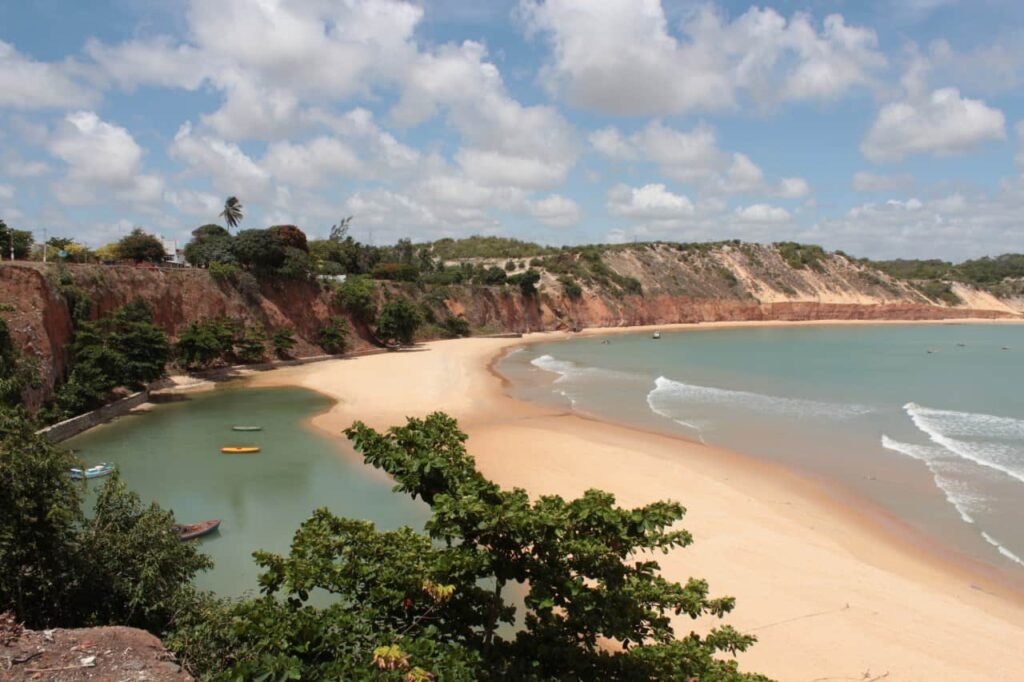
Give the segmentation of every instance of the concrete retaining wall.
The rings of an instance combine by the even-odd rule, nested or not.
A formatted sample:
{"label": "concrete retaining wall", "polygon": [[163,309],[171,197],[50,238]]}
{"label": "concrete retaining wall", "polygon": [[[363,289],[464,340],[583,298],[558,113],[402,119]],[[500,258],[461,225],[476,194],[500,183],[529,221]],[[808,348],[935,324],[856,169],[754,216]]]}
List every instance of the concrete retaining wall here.
{"label": "concrete retaining wall", "polygon": [[127,413],[132,409],[148,401],[149,397],[148,391],[140,391],[115,402],[104,406],[98,409],[55,424],[40,430],[38,434],[43,435],[53,442],[60,442],[76,435],[95,426]]}

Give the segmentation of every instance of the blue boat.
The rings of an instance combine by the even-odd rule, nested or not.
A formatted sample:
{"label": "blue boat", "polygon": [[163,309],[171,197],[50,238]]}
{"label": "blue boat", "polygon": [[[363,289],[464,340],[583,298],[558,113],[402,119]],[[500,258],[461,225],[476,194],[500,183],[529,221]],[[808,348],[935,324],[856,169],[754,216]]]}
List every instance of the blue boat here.
{"label": "blue boat", "polygon": [[87,468],[83,470],[79,468],[71,468],[70,473],[71,477],[76,480],[99,478],[108,475],[114,471],[114,465],[107,463],[100,463],[100,464]]}

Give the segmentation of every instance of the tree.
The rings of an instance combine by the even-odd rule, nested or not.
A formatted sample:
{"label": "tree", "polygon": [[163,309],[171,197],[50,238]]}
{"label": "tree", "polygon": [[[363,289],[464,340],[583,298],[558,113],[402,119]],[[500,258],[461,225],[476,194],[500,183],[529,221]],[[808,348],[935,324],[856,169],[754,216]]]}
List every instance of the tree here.
{"label": "tree", "polygon": [[382,340],[387,341],[394,340],[401,344],[412,344],[416,331],[423,322],[422,316],[414,304],[406,298],[401,297],[386,303],[381,310],[377,326],[377,336]]}
{"label": "tree", "polygon": [[32,233],[28,231],[18,230],[8,227],[4,221],[0,218],[0,260],[6,259],[24,259],[28,258],[31,252],[33,243]]}
{"label": "tree", "polygon": [[119,258],[141,262],[151,262],[158,263],[163,261],[165,257],[165,250],[161,241],[155,237],[147,233],[141,227],[136,227],[127,235],[117,242],[117,254]]}
{"label": "tree", "polygon": [[218,225],[208,224],[195,229],[192,233],[192,238],[184,249],[185,258],[193,265],[199,267],[207,267],[212,263],[233,263],[237,260],[233,250],[233,238],[226,229]]}
{"label": "tree", "polygon": [[349,331],[347,322],[343,318],[337,317],[331,317],[326,324],[317,331],[317,342],[323,350],[329,354],[339,354],[344,353],[348,345],[348,335]]}
{"label": "tree", "polygon": [[507,273],[501,268],[496,266],[492,266],[483,272],[481,278],[483,284],[490,285],[501,285],[505,284],[508,278]]}
{"label": "tree", "polygon": [[237,197],[231,196],[226,199],[223,210],[220,215],[225,221],[230,228],[235,228],[242,220],[244,216],[243,210],[243,206]]}
{"label": "tree", "polygon": [[57,419],[71,417],[102,405],[117,386],[138,388],[163,376],[166,363],[170,356],[170,346],[166,334],[152,323],[152,313],[148,305],[140,298],[136,298],[109,317],[98,320],[80,322],[76,328],[70,347],[70,369],[68,380],[59,387],[54,397],[54,405],[49,415]]}
{"label": "tree", "polygon": [[109,624],[128,625],[160,632],[169,627],[172,616],[191,600],[191,581],[197,572],[213,565],[192,544],[182,543],[172,531],[174,516],[154,505],[145,508],[114,474],[101,488],[91,519],[85,517],[81,508],[85,489],[68,476],[70,467],[81,466],[69,450],[56,446],[37,433],[22,409],[0,409],[0,520],[0,611],[11,609],[18,620],[35,629]]}
{"label": "tree", "polygon": [[175,356],[185,367],[190,369],[206,367],[230,353],[233,348],[238,325],[229,320],[223,318],[195,321],[179,334],[175,348]]}
{"label": "tree", "polygon": [[242,264],[265,272],[274,270],[283,264],[286,256],[285,251],[281,243],[269,230],[250,229],[241,231],[236,236],[233,243],[233,250],[238,260]]}
{"label": "tree", "polygon": [[306,252],[309,250],[306,236],[304,232],[294,225],[278,225],[267,228],[271,235],[276,239],[283,249],[294,248]]}
{"label": "tree", "polygon": [[[262,597],[230,604],[210,605],[176,632],[170,641],[186,661],[200,663],[196,675],[221,679],[553,680],[750,682],[767,678],[737,672],[735,662],[722,656],[746,649],[755,640],[724,625],[676,639],[669,615],[721,617],[733,608],[732,598],[711,599],[706,582],[692,578],[684,585],[664,579],[651,555],[690,544],[690,534],[676,525],[684,510],[677,502],[659,502],[632,509],[618,508],[612,495],[593,489],[571,502],[554,495],[532,500],[522,489],[504,490],[480,474],[465,447],[466,436],[451,417],[439,412],[380,433],[357,421],[345,432],[367,463],[392,476],[397,490],[421,499],[432,508],[424,536],[407,528],[380,532],[370,522],[336,517],[322,508],[297,530],[287,556],[256,552]],[[514,582],[525,595],[523,625],[512,632],[516,608],[507,602],[507,587]],[[310,602],[313,593],[331,597]]]}
{"label": "tree", "polygon": [[[0,316],[0,410],[4,407],[13,407],[21,403],[22,393],[26,388],[36,383],[38,379],[38,369],[36,363],[23,357],[21,353],[15,344],[8,325],[4,319]],[[0,304],[0,311],[5,308]]]}
{"label": "tree", "polygon": [[329,239],[334,242],[340,243],[349,238],[348,235],[354,216],[348,216],[339,220],[339,222],[331,227],[329,235]]}
{"label": "tree", "polygon": [[377,313],[376,298],[376,288],[372,279],[365,276],[349,275],[341,285],[337,287],[334,297],[335,302],[346,310],[356,319],[365,323],[369,323]]}

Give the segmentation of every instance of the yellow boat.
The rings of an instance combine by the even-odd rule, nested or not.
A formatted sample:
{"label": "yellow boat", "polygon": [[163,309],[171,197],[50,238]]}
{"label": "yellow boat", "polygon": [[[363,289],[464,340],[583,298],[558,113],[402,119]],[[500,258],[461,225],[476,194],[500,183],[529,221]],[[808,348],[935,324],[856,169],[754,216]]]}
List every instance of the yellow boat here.
{"label": "yellow boat", "polygon": [[244,454],[260,452],[260,448],[253,446],[228,446],[221,448],[221,452],[225,454]]}

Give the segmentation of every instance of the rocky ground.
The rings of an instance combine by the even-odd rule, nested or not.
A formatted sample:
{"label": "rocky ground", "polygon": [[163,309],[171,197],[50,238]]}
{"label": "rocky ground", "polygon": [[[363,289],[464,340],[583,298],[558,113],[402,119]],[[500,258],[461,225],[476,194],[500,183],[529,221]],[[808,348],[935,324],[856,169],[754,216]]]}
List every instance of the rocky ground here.
{"label": "rocky ground", "polygon": [[144,631],[125,627],[102,627],[78,629],[58,629],[39,631],[24,630],[8,616],[0,615],[0,680],[18,682],[23,680],[65,682],[99,681],[124,682],[188,682],[193,680],[174,660],[173,654],[169,653],[155,636]]}

